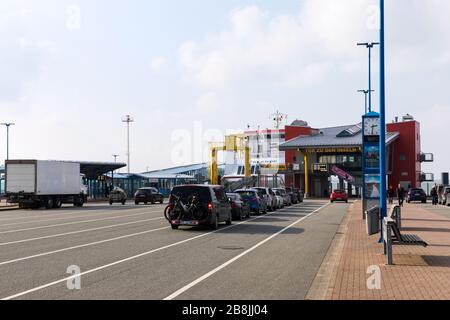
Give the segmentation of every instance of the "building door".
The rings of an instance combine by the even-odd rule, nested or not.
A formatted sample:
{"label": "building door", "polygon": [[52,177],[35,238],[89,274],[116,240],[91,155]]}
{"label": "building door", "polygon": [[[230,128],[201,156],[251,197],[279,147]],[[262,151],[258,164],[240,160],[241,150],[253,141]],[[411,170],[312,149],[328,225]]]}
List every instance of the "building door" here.
{"label": "building door", "polygon": [[322,195],[321,180],[319,179],[315,179],[314,182],[314,196],[319,197]]}

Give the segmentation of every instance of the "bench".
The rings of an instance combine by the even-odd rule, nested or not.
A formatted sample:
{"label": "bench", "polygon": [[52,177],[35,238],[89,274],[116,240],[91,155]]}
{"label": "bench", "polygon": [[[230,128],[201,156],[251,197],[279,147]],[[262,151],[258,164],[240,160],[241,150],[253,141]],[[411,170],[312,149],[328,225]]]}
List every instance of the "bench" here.
{"label": "bench", "polygon": [[402,234],[395,220],[389,217],[383,219],[383,234],[384,250],[384,254],[387,255],[388,265],[393,265],[392,246],[393,244],[402,245],[419,245],[427,248],[428,244],[422,239],[418,235],[406,234]]}
{"label": "bench", "polygon": [[395,221],[398,228],[399,229],[401,230],[402,229],[401,216],[401,207],[397,205],[398,206],[392,206],[390,210],[389,216]]}

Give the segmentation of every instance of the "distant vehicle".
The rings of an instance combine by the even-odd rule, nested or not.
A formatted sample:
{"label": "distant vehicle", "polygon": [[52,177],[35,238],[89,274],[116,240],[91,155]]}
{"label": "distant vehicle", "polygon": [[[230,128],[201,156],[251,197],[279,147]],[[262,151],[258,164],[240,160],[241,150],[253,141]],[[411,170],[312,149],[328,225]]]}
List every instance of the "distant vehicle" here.
{"label": "distant vehicle", "polygon": [[116,187],[110,192],[109,199],[109,204],[111,205],[114,203],[120,203],[123,205],[125,205],[127,200],[127,195],[125,191],[123,189]]}
{"label": "distant vehicle", "polygon": [[184,185],[174,187],[171,192],[169,200],[169,204],[166,208],[165,213],[166,218],[172,226],[172,229],[177,229],[181,226],[191,226],[206,225],[214,230],[218,229],[220,223],[224,222],[228,225],[232,225],[232,214],[231,205],[223,187],[222,186],[202,185]]}
{"label": "distant vehicle", "polygon": [[298,201],[301,203],[305,202],[304,201],[304,194],[303,190],[295,188],[294,187],[294,192],[297,193]]}
{"label": "distant vehicle", "polygon": [[443,193],[445,186],[441,184],[437,186],[438,202],[439,204],[443,204]]}
{"label": "distant vehicle", "polygon": [[286,191],[284,188],[277,188],[273,189],[279,191],[284,200],[284,206],[291,206],[292,204],[291,197]]}
{"label": "distant vehicle", "polygon": [[241,190],[236,190],[235,193],[237,193],[241,195],[242,199],[248,203],[250,207],[250,210],[256,214],[259,215],[267,213],[267,203],[263,197],[263,196],[258,190],[254,189],[239,189]]}
{"label": "distant vehicle", "polygon": [[333,203],[337,201],[342,201],[348,203],[348,195],[346,191],[344,190],[334,190],[331,195],[330,198],[331,203]]}
{"label": "distant vehicle", "polygon": [[287,194],[291,197],[291,203],[294,204],[298,204],[299,200],[298,198],[298,194],[294,192],[294,189],[290,187],[286,187],[285,189]]}
{"label": "distant vehicle", "polygon": [[277,201],[277,208],[280,209],[284,208],[285,206],[285,200],[280,191],[278,190],[273,190],[275,194]]}
{"label": "distant vehicle", "polygon": [[419,188],[412,188],[408,191],[406,199],[407,203],[415,202],[419,202],[426,203],[427,201],[427,196],[424,190]]}
{"label": "distant vehicle", "polygon": [[135,204],[138,205],[141,203],[148,204],[148,203],[155,204],[157,201],[161,204],[165,203],[164,202],[164,196],[155,188],[150,187],[148,188],[141,188],[137,190],[134,196]]}
{"label": "distant vehicle", "polygon": [[227,193],[227,198],[228,196],[231,206],[233,219],[236,220],[242,220],[250,217],[251,213],[249,204],[241,198],[241,195],[237,193]]}
{"label": "distant vehicle", "polygon": [[450,206],[450,193],[447,194],[447,199],[446,200],[447,206]]}
{"label": "distant vehicle", "polygon": [[61,161],[19,160],[7,160],[5,164],[5,191],[7,197],[11,203],[17,203],[20,208],[31,208],[36,209],[43,207],[48,209],[61,207],[63,203],[69,203],[81,208],[87,200],[87,188],[83,183],[83,179],[80,170],[80,163]]}
{"label": "distant vehicle", "polygon": [[267,202],[268,210],[271,211],[276,211],[278,207],[277,203],[277,199],[275,194],[273,190],[271,188],[257,187],[256,190],[260,190],[263,195],[267,198]]}
{"label": "distant vehicle", "polygon": [[447,205],[449,204],[448,201],[448,196],[450,193],[450,187],[448,186],[444,188],[443,187],[442,194],[442,203],[443,205]]}

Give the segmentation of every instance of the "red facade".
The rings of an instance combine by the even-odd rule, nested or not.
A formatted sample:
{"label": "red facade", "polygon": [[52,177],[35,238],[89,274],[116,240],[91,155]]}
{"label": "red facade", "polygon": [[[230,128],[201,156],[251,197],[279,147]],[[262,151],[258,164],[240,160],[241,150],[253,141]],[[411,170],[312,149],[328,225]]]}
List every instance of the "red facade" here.
{"label": "red facade", "polygon": [[400,135],[398,139],[393,143],[392,173],[389,177],[389,185],[394,186],[394,187],[401,183],[406,189],[409,185],[414,188],[420,188],[421,183],[420,182],[421,164],[420,160],[421,148],[420,123],[416,121],[407,121],[388,124],[387,129],[388,132],[398,132]]}
{"label": "red facade", "polygon": [[[310,136],[312,133],[313,129],[310,127],[290,126],[286,126],[285,129],[285,140],[286,142],[290,140],[294,139],[300,136]],[[286,151],[285,154],[286,164],[289,165],[297,162],[294,160],[296,152],[294,151]],[[300,181],[296,179],[295,183],[293,183],[293,177],[289,176],[285,176],[285,182],[286,186],[295,186],[299,187],[300,185]]]}

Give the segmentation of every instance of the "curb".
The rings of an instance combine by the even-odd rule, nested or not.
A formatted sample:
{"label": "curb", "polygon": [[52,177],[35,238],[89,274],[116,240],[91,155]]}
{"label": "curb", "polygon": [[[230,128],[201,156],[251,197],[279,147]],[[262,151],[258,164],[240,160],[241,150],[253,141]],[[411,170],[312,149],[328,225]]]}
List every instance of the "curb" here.
{"label": "curb", "polygon": [[10,211],[17,210],[20,208],[17,206],[15,206],[10,208],[8,207],[0,207],[0,212],[6,211]]}
{"label": "curb", "polygon": [[337,271],[341,258],[344,247],[346,235],[350,218],[350,208],[359,202],[355,202],[350,206],[337,231],[328,251],[310,288],[307,293],[305,300],[332,300],[334,285],[336,279]]}

